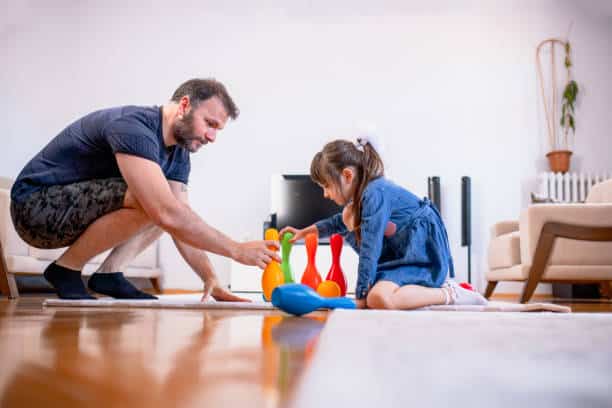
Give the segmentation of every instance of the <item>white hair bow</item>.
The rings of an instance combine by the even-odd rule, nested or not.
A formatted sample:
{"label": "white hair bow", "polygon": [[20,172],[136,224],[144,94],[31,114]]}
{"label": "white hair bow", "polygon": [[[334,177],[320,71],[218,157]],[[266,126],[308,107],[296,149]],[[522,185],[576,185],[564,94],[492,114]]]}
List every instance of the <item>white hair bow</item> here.
{"label": "white hair bow", "polygon": [[363,152],[365,145],[369,143],[379,154],[381,154],[380,147],[381,149],[381,144],[378,137],[374,127],[371,125],[366,128],[364,128],[358,132],[356,139],[355,145],[357,149]]}

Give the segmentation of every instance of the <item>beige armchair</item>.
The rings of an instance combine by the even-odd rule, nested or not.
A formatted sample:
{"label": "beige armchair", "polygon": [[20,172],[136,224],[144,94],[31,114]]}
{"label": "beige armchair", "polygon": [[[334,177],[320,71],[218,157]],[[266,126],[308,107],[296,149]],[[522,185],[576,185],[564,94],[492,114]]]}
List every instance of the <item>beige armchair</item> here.
{"label": "beige armchair", "polygon": [[612,179],[593,186],[584,204],[538,204],[529,206],[521,215],[520,221],[508,221],[497,223],[492,227],[488,255],[489,269],[485,275],[488,282],[485,295],[488,299],[499,281],[515,281],[526,282],[521,297],[521,304],[529,301],[539,282],[588,283],[605,283],[608,287],[612,281]]}
{"label": "beige armchair", "polygon": [[[28,245],[20,238],[14,228],[10,215],[10,191],[12,180],[0,177],[0,290],[2,294],[12,298],[18,298],[19,294],[14,275],[20,274],[27,275],[41,275],[48,264],[58,258],[65,249],[42,250]],[[159,265],[158,255],[159,251],[159,242],[156,242],[137,256],[123,272],[127,278],[148,278],[157,292],[161,292],[160,281],[162,271]],[[83,269],[83,276],[89,276],[97,269],[109,252],[109,250],[91,259]]]}

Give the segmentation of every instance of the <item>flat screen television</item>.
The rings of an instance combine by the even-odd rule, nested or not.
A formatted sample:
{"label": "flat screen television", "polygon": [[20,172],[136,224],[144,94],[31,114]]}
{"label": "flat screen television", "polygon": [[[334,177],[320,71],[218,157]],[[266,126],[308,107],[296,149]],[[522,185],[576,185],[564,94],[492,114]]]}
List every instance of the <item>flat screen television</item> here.
{"label": "flat screen television", "polygon": [[[315,222],[329,217],[342,211],[342,207],[338,206],[331,200],[324,198],[322,188],[310,179],[310,175],[277,175],[272,178],[271,193],[271,212],[270,227],[280,230],[286,226],[292,226],[300,229],[309,226]],[[329,241],[321,239],[320,242],[324,243]]]}

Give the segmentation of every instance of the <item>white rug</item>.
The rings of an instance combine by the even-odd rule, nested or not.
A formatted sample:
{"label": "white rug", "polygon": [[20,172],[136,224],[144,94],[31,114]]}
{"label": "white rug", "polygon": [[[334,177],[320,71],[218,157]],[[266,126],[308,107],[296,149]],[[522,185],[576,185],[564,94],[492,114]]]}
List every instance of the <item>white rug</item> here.
{"label": "white rug", "polygon": [[441,313],[425,311],[411,313],[392,311],[356,311],[339,310],[331,314],[319,338],[318,349],[297,390],[293,407],[466,407],[470,408],[515,407],[612,407],[612,314],[500,313]]}

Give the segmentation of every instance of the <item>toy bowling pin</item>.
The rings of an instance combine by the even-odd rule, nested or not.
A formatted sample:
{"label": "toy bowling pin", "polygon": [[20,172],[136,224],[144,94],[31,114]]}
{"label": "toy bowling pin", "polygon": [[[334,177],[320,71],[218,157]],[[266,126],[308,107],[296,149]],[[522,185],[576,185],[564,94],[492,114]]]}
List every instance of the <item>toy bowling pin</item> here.
{"label": "toy bowling pin", "polygon": [[319,285],[317,289],[317,293],[323,297],[328,298],[341,297],[341,290],[339,286],[335,281],[329,280],[325,280]]}
{"label": "toy bowling pin", "polygon": [[282,255],[282,259],[281,268],[283,273],[284,279],[284,283],[293,283],[295,282],[289,261],[290,257],[290,253],[293,245],[290,241],[294,236],[291,232],[286,232],[283,236],[281,241]]}
{"label": "toy bowling pin", "polygon": [[340,296],[345,296],[347,289],[347,284],[346,279],[341,267],[340,262],[340,258],[343,245],[343,237],[339,234],[333,234],[330,238],[330,245],[332,253],[332,264],[330,269],[326,277],[326,281],[333,281],[337,283],[341,290]]}
{"label": "toy bowling pin", "polygon": [[310,286],[312,289],[316,290],[321,282],[322,279],[316,268],[315,260],[316,252],[318,244],[318,238],[316,234],[310,232],[305,238],[305,242],[307,253],[308,260],[306,268],[303,274],[301,279],[301,283]]}
{"label": "toy bowling pin", "polygon": [[326,308],[333,309],[337,308],[352,309],[356,308],[355,302],[351,299],[345,297],[329,298],[323,298],[308,286],[296,283],[279,286],[272,292],[272,304],[285,312],[299,316],[311,312],[320,308]]}
{"label": "toy bowling pin", "polygon": [[[263,291],[264,298],[266,301],[270,301],[273,290],[284,282],[282,270],[278,262],[273,259],[266,267],[263,273],[261,282]],[[278,230],[271,228],[265,231],[265,239],[278,241]],[[269,247],[270,250],[275,250],[275,247]]]}

